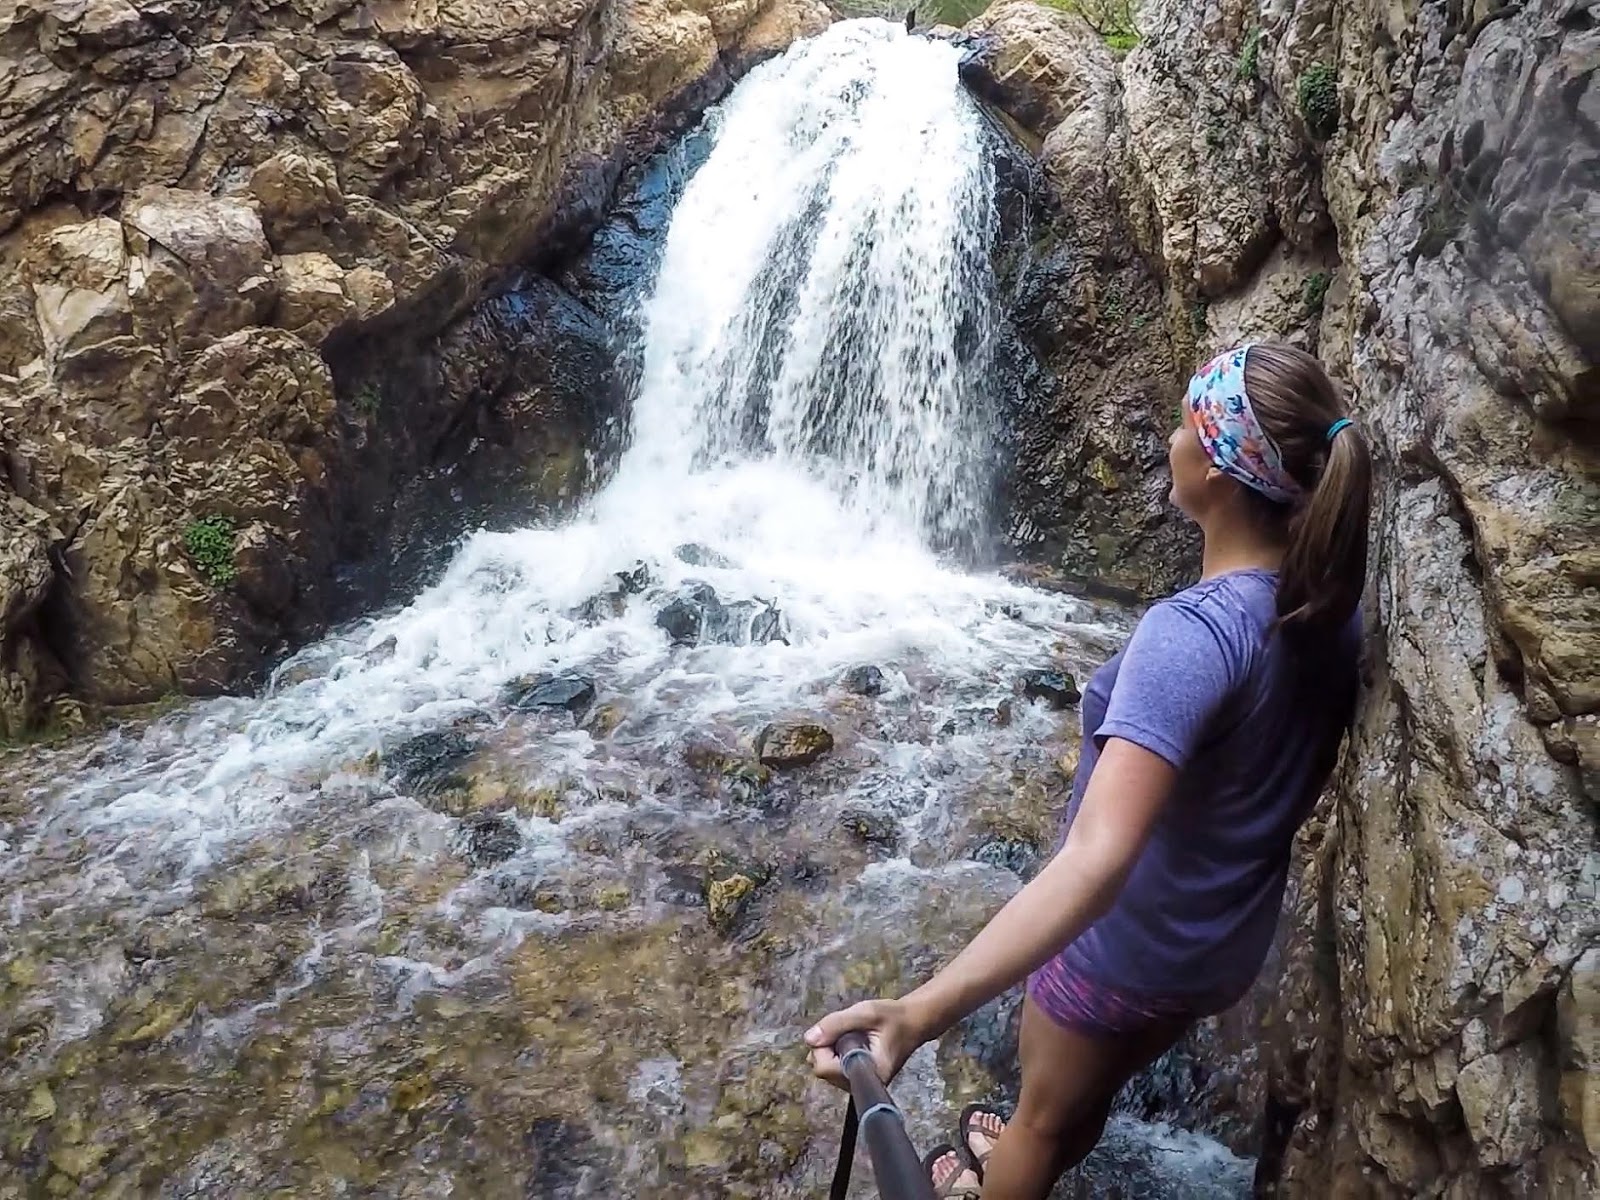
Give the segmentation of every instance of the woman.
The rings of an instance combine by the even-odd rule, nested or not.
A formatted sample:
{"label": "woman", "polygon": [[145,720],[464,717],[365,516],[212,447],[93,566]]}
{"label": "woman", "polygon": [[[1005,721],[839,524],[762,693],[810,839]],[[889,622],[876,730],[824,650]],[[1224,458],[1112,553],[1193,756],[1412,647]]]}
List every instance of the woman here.
{"label": "woman", "polygon": [[1006,1200],[1045,1197],[1059,1176],[1094,1148],[1121,1085],[1175,1043],[1195,1021],[1237,1003],[1259,972],[1275,932],[1294,835],[1327,781],[1356,702],[1360,632],[1358,607],[1366,566],[1370,473],[1368,450],[1317,359],[1287,345],[1256,343],[1221,354],[1192,379],[1169,450],[1173,503],[1200,526],[1204,539],[1202,580],[1148,610],[1125,648],[1094,675],[1082,699],[1083,745],[1063,842],[1051,862],[935,978],[901,998],[863,1002],[827,1016],[806,1034],[816,1074],[842,1084],[832,1043],[847,1030],[867,1031],[879,1074],[891,1079],[916,1048],[1026,977],[1020,1037],[1022,1088],[1013,1118],[977,1107],[962,1114],[962,1151],[942,1146],[928,1159],[938,1194]]}

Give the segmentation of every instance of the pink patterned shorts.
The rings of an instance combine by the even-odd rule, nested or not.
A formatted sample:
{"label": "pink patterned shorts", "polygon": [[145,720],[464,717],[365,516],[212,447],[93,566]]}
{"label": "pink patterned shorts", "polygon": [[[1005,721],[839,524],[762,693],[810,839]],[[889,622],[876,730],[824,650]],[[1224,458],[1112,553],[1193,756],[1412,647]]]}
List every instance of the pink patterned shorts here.
{"label": "pink patterned shorts", "polygon": [[1138,1034],[1157,1027],[1193,1021],[1228,1009],[1240,998],[1236,993],[1183,995],[1140,992],[1111,987],[1089,976],[1067,951],[1053,957],[1028,978],[1027,992],[1037,1006],[1058,1025],[1089,1037],[1100,1038]]}

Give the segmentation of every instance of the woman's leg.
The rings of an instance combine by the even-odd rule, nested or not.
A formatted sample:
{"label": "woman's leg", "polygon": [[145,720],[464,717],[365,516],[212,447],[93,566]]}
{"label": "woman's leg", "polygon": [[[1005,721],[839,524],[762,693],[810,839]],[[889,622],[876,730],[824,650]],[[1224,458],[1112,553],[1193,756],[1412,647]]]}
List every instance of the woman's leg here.
{"label": "woman's leg", "polygon": [[1169,1023],[1132,1035],[1091,1037],[1055,1023],[1027,996],[1024,1001],[1020,1039],[1022,1087],[1017,1110],[1004,1129],[985,1170],[983,1200],[1043,1200],[1062,1173],[1082,1160],[1099,1140],[1114,1097],[1129,1078],[1173,1045],[1188,1027],[1188,1021]]}

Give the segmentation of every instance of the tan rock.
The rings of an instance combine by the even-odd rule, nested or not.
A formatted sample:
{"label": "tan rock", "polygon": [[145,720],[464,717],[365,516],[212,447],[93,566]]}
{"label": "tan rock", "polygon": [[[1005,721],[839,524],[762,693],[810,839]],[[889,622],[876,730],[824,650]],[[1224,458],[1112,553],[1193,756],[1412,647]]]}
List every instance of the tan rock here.
{"label": "tan rock", "polygon": [[[242,27],[228,6],[155,0],[44,0],[0,11],[0,443],[18,494],[76,536],[69,547],[73,670],[93,696],[133,699],[169,690],[174,679],[208,687],[238,675],[263,641],[316,621],[300,608],[334,543],[324,488],[345,452],[334,433],[331,377],[313,350],[336,328],[375,319],[425,340],[445,328],[582,197],[603,196],[627,159],[651,149],[658,131],[726,87],[730,73],[828,21],[819,0],[648,0],[621,6],[586,0],[461,0],[445,5],[409,0],[292,0],[260,6]],[[181,547],[184,524],[210,510],[236,518],[241,571],[221,594],[195,578]],[[281,552],[279,577],[250,565]],[[0,659],[23,651],[0,638]]]}
{"label": "tan rock", "polygon": [[320,345],[329,333],[357,313],[357,306],[345,290],[345,271],[324,253],[288,254],[279,260],[280,294],[275,324],[296,334],[312,346]]}
{"label": "tan rock", "polygon": [[53,574],[48,554],[50,533],[49,521],[45,514],[14,495],[0,502],[0,641],[33,614],[47,593]]}
{"label": "tan rock", "polygon": [[25,272],[34,294],[34,313],[46,352],[58,367],[76,355],[91,353],[106,342],[129,334],[132,326],[128,289],[128,260],[121,225],[107,217],[79,224],[56,227],[32,245],[25,261]]}
{"label": "tan rock", "polygon": [[1455,1086],[1464,1119],[1475,1146],[1479,1163],[1486,1167],[1504,1166],[1533,1156],[1540,1144],[1541,1103],[1540,1098],[1540,1064],[1537,1050],[1525,1044],[1476,1059],[1462,1067]]}
{"label": "tan rock", "polygon": [[177,352],[193,352],[211,340],[262,320],[277,298],[277,280],[257,211],[245,203],[172,188],[149,188],[130,198],[123,222],[134,258],[129,268],[129,290],[136,332],[158,345],[174,341]]}
{"label": "tan rock", "polygon": [[271,157],[254,169],[250,181],[250,191],[260,207],[266,234],[280,253],[293,252],[299,240],[310,234],[317,245],[325,235],[322,229],[345,214],[345,201],[334,167],[325,160],[294,151],[285,151]]}

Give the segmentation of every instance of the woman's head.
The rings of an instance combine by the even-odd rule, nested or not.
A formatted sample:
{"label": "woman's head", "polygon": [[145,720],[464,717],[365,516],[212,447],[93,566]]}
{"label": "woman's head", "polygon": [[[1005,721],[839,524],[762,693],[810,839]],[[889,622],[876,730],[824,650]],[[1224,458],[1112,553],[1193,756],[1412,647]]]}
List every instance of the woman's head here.
{"label": "woman's head", "polygon": [[1317,358],[1283,344],[1259,343],[1233,349],[1212,360],[1191,381],[1169,455],[1173,477],[1172,501],[1206,528],[1223,514],[1245,517],[1284,546],[1277,593],[1280,622],[1285,629],[1327,628],[1344,623],[1357,605],[1365,579],[1371,467],[1366,443],[1348,420],[1344,401]]}

